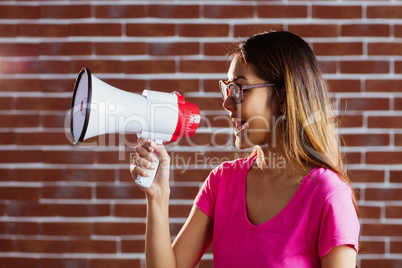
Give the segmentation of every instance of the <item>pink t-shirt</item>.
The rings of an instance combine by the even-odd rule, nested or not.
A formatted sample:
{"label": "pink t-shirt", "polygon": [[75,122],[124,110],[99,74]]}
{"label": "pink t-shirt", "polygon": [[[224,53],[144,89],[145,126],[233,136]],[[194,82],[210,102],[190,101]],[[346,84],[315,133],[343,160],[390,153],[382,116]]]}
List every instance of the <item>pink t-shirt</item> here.
{"label": "pink t-shirt", "polygon": [[297,191],[287,205],[273,219],[258,225],[254,225],[247,219],[245,192],[247,172],[256,158],[255,155],[250,157],[223,163],[212,171],[195,199],[195,204],[207,215],[214,220],[213,239],[214,268],[279,267],[301,268],[306,267],[320,267],[320,259],[328,253],[331,248],[338,245],[349,245],[358,251],[359,222],[352,201],[351,188],[332,171],[321,167],[315,167],[303,180]]}

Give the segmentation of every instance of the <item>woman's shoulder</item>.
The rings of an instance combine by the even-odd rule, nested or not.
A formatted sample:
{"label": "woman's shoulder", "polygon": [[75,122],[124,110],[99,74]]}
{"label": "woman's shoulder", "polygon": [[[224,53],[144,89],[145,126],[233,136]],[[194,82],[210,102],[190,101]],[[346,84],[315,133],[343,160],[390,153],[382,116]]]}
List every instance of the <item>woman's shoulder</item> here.
{"label": "woman's shoulder", "polygon": [[330,169],[322,167],[317,166],[309,173],[308,178],[313,185],[324,195],[326,196],[330,195],[335,192],[342,191],[352,191],[350,185],[345,182],[337,173]]}

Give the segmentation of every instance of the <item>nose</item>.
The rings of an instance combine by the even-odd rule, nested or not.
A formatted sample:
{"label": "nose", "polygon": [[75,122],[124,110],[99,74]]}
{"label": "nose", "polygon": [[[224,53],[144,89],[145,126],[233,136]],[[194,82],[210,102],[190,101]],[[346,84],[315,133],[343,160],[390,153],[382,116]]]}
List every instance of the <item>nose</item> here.
{"label": "nose", "polygon": [[222,104],[222,107],[229,112],[231,112],[233,113],[234,109],[235,111],[236,106],[235,102],[234,102],[230,96],[229,96],[225,99],[224,100]]}

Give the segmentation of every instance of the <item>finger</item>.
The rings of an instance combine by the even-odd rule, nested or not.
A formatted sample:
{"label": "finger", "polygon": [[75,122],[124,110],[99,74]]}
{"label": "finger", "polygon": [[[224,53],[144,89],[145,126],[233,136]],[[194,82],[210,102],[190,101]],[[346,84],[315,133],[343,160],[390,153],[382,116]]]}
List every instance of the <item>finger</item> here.
{"label": "finger", "polygon": [[142,145],[147,151],[152,152],[153,152],[153,149],[151,145],[151,141],[147,139],[143,138],[140,138],[137,140],[138,144]]}
{"label": "finger", "polygon": [[152,174],[146,170],[142,168],[137,165],[133,164],[131,164],[130,167],[130,173],[133,179],[137,179],[137,177],[138,175],[144,177],[148,177]]}
{"label": "finger", "polygon": [[153,153],[153,149],[152,152],[151,152],[144,147],[143,145],[137,144],[134,149],[134,151],[137,153],[133,156],[137,158],[141,157],[144,158],[152,162],[157,162],[156,157]]}

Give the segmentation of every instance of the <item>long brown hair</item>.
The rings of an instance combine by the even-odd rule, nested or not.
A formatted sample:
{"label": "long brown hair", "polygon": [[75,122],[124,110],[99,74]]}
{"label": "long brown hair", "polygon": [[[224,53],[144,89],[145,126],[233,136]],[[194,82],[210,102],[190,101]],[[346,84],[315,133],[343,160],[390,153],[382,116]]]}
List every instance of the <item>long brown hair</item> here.
{"label": "long brown hair", "polygon": [[[339,149],[338,138],[335,125],[336,121],[328,96],[328,87],[322,75],[313,51],[303,39],[291,33],[283,31],[274,31],[255,35],[240,44],[231,56],[239,56],[243,63],[252,64],[257,67],[257,75],[265,80],[275,84],[277,91],[275,95],[284,101],[283,119],[277,125],[277,139],[284,149],[284,157],[288,163],[303,170],[307,164],[327,168],[333,171],[346,183],[352,188],[344,164],[342,155]],[[358,210],[354,190],[353,192],[354,207]]]}

